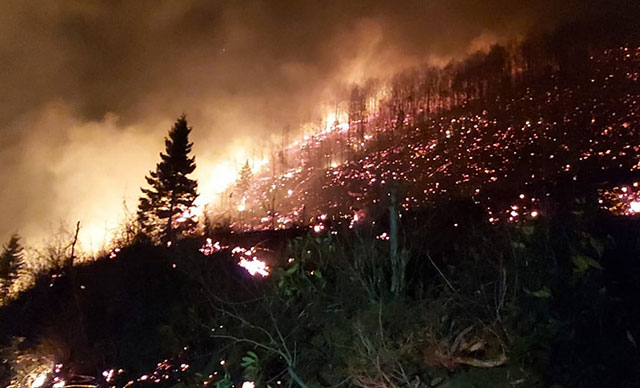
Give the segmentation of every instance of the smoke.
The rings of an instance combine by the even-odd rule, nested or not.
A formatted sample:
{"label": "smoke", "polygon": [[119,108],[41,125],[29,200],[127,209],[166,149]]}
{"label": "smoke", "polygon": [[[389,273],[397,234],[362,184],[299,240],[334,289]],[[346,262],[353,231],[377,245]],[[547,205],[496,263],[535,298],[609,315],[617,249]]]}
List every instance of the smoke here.
{"label": "smoke", "polygon": [[352,0],[294,1],[276,0],[216,1],[138,0],[84,1],[8,0],[0,3],[0,138],[0,202],[3,206],[0,239],[17,231],[33,243],[58,222],[83,222],[84,241],[95,243],[121,220],[123,200],[133,207],[145,174],[156,164],[163,138],[177,116],[185,112],[192,127],[202,194],[211,199],[219,170],[217,163],[247,157],[254,148],[266,143],[286,127],[321,118],[322,102],[331,101],[334,91],[351,83],[389,75],[401,69],[424,62],[441,63],[498,42],[521,37],[531,31],[550,29],[560,22],[586,16],[595,8],[582,2],[488,0],[374,1]]}

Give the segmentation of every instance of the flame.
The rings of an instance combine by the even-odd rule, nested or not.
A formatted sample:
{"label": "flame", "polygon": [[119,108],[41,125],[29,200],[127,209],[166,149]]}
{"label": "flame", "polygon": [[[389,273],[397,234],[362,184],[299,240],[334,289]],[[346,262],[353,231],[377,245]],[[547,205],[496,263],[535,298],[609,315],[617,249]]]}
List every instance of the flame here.
{"label": "flame", "polygon": [[237,170],[233,164],[229,162],[221,162],[216,164],[200,166],[196,168],[200,194],[195,203],[196,207],[202,211],[207,204],[215,204],[218,196],[225,192],[236,180],[238,175]]}
{"label": "flame", "polygon": [[246,210],[246,198],[247,197],[243,196],[241,202],[238,204],[237,209],[240,212],[242,212]]}
{"label": "flame", "polygon": [[41,373],[34,379],[31,385],[32,388],[38,388],[43,386],[46,380],[47,376],[48,373]]}
{"label": "flame", "polygon": [[83,248],[88,251],[93,252],[97,251],[107,245],[108,245],[111,239],[111,232],[115,230],[122,219],[115,220],[117,219],[110,220],[110,222],[94,220],[88,223],[81,223],[80,225],[79,240]]}
{"label": "flame", "polygon": [[327,113],[324,120],[325,124],[324,134],[335,131],[345,131],[349,129],[349,123],[348,114],[345,112],[334,112]]}
{"label": "flame", "polygon": [[237,162],[225,161],[203,166],[199,165],[196,171],[199,187],[200,194],[195,203],[196,208],[199,209],[198,215],[201,215],[207,205],[215,206],[218,202],[219,196],[231,189],[238,179],[240,166],[244,164],[244,161],[248,161],[252,171],[255,174],[268,164],[269,160],[264,158],[250,158],[246,157],[245,147],[238,147],[235,156],[229,160],[239,161]]}
{"label": "flame", "polygon": [[257,274],[263,277],[269,276],[269,268],[264,261],[259,260],[257,257],[253,257],[250,261],[243,257],[238,264],[239,266],[245,268],[253,277]]}

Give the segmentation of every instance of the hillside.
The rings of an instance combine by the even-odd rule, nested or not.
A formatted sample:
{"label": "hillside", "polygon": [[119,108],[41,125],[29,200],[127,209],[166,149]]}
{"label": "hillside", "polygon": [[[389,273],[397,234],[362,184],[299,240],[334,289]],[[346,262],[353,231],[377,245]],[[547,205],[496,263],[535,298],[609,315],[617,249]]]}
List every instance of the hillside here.
{"label": "hillside", "polygon": [[[268,166],[255,178],[248,192],[231,195],[226,216],[259,229],[306,224],[322,215],[350,221],[355,213],[363,210],[378,213],[388,205],[385,196],[393,186],[399,193],[403,210],[417,209],[441,200],[456,198],[472,198],[486,209],[488,219],[513,221],[549,210],[544,201],[558,190],[569,190],[595,196],[598,189],[609,190],[624,183],[637,193],[640,127],[640,47],[622,46],[614,48],[576,54],[565,66],[546,57],[541,64],[538,58],[512,58],[516,55],[501,48],[444,69],[427,69],[398,76],[375,110],[354,111],[354,101],[349,102],[344,122],[327,123],[327,128],[277,152]],[[618,207],[621,212],[629,212],[629,203]],[[367,100],[364,95],[356,94],[361,101]],[[605,207],[614,207],[616,203],[604,203]],[[428,84],[435,77],[440,83]],[[214,213],[214,220],[224,217]],[[242,201],[242,212],[236,209]]]}

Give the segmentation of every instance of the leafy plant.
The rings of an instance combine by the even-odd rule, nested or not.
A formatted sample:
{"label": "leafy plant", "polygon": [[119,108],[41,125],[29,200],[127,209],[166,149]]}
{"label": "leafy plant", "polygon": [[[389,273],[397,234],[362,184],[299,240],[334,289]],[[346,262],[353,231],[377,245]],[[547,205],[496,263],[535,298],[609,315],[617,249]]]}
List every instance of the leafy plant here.
{"label": "leafy plant", "polygon": [[247,351],[245,356],[242,357],[240,365],[243,367],[243,374],[246,379],[252,381],[259,381],[261,376],[262,369],[260,361],[257,354],[251,350]]}

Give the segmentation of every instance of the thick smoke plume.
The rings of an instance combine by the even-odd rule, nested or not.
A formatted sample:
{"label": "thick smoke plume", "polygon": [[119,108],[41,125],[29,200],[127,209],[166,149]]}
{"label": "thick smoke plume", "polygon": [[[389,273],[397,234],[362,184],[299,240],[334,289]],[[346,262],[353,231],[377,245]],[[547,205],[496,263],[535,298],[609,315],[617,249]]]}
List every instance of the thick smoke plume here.
{"label": "thick smoke plume", "polygon": [[402,69],[427,62],[441,64],[497,42],[518,39],[531,32],[550,30],[561,23],[604,12],[600,5],[574,1],[443,0],[421,1],[270,1],[266,0],[228,1],[80,1],[10,0],[0,3],[0,171],[2,215],[0,237],[3,241],[15,230],[34,243],[59,222],[82,222],[85,243],[98,240],[121,219],[123,200],[133,207],[145,174],[156,165],[163,138],[175,118],[186,112],[193,131],[202,196],[210,199],[222,172],[217,163],[247,158],[253,150],[277,138],[284,127],[321,119],[324,106],[349,84],[371,78],[384,78]]}

